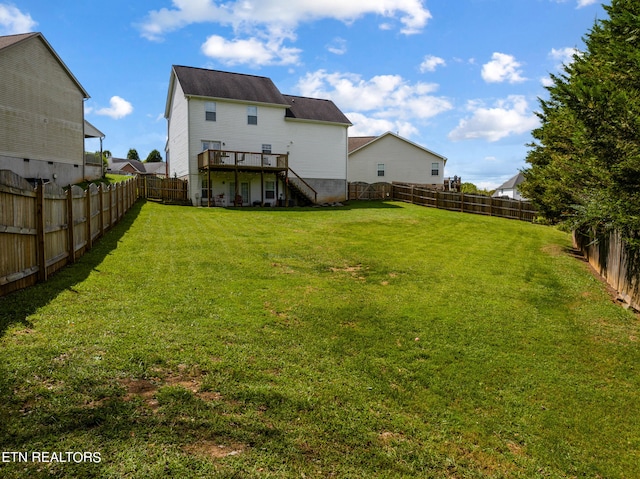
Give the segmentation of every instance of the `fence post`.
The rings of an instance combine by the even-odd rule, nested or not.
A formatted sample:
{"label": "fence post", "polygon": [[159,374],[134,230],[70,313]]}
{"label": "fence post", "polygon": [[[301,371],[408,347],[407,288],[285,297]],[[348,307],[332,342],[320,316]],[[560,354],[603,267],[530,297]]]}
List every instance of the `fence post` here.
{"label": "fence post", "polygon": [[464,212],[464,203],[465,199],[464,194],[461,190],[460,194],[461,208],[461,212]]}
{"label": "fence post", "polygon": [[67,191],[67,201],[68,233],[69,255],[69,262],[73,264],[76,260],[75,249],[75,239],[73,205],[73,189],[71,185]]}
{"label": "fence post", "polygon": [[103,193],[104,187],[104,183],[102,183],[99,188],[98,190],[99,194],[99,226],[100,235],[101,237],[104,233],[104,216],[103,218],[104,202]]}
{"label": "fence post", "polygon": [[90,250],[92,246],[91,221],[91,192],[90,188],[87,188],[86,193],[86,229],[87,235],[86,240],[87,238],[86,250]]}
{"label": "fence post", "polygon": [[45,210],[44,184],[43,180],[39,180],[37,185],[36,196],[36,246],[38,270],[38,281],[47,281],[47,273],[45,249]]}

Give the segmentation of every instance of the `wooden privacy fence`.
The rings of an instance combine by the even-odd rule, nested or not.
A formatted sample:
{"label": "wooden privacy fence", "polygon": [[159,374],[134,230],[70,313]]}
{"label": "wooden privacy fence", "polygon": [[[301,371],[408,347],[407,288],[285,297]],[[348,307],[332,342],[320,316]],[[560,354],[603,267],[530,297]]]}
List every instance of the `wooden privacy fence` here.
{"label": "wooden privacy fence", "polygon": [[573,231],[573,238],[574,246],[581,251],[592,266],[618,293],[622,301],[636,310],[640,310],[640,253],[632,251],[623,239],[618,231],[596,234],[592,231]]}
{"label": "wooden privacy fence", "polygon": [[390,183],[380,182],[371,184],[363,182],[351,182],[348,186],[348,200],[388,200],[392,198],[392,184]]}
{"label": "wooden privacy fence", "polygon": [[442,209],[500,217],[532,222],[538,213],[530,202],[510,199],[496,198],[480,195],[472,195],[459,192],[442,191],[420,187],[392,184],[392,196],[394,200],[407,202]]}
{"label": "wooden privacy fence", "polygon": [[93,243],[121,219],[138,198],[135,180],[98,187],[92,184],[85,190],[75,185],[66,190],[52,184],[32,186],[21,177],[8,170],[0,170],[0,296],[31,285],[39,281],[46,281],[49,275],[74,261],[92,247]]}
{"label": "wooden privacy fence", "polygon": [[149,199],[161,200],[164,203],[191,204],[188,191],[188,181],[176,178],[161,178],[153,176],[145,176],[139,175],[136,180],[137,184],[137,188],[140,196]]}

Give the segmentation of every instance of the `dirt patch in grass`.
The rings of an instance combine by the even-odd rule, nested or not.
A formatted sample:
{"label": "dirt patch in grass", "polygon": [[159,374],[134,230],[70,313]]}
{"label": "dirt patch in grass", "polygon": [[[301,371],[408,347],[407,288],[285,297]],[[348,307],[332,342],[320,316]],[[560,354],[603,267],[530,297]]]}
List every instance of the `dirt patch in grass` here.
{"label": "dirt patch in grass", "polygon": [[155,411],[159,406],[156,396],[159,388],[167,386],[176,386],[181,387],[191,392],[197,397],[204,401],[218,401],[222,399],[221,393],[201,389],[201,382],[198,377],[188,376],[177,374],[171,374],[163,378],[145,379],[134,379],[128,378],[119,380],[120,385],[127,389],[123,400],[130,401],[139,398],[144,402],[146,406]]}
{"label": "dirt patch in grass", "polygon": [[239,444],[224,445],[212,440],[203,440],[186,446],[183,448],[186,453],[202,457],[217,459],[238,455],[242,453],[246,450],[246,446]]}
{"label": "dirt patch in grass", "polygon": [[363,281],[367,279],[361,274],[366,269],[360,264],[355,265],[340,267],[329,267],[330,271],[334,273],[346,273],[350,275],[354,279]]}

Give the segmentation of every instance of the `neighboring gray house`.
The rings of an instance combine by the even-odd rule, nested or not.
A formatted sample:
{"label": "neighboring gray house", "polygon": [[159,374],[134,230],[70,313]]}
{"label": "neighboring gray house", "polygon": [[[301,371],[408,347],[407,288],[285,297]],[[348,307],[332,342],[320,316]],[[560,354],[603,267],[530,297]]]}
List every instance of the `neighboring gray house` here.
{"label": "neighboring gray house", "polygon": [[144,175],[152,175],[166,177],[166,172],[167,164],[164,162],[144,162],[137,160],[124,159],[111,157],[107,159],[107,173],[127,175],[135,175],[139,174]]}
{"label": "neighboring gray house", "polygon": [[354,137],[349,137],[349,163],[348,178],[349,182],[363,182],[367,183],[386,182],[396,182],[416,184],[436,188],[442,188],[444,179],[444,168],[446,164],[447,158],[391,132],[387,132],[380,136]]}
{"label": "neighboring gray house", "polygon": [[518,186],[519,185],[524,182],[525,178],[522,172],[520,172],[501,185],[496,189],[492,196],[495,197],[508,197],[512,199],[519,200],[528,200],[520,194]]}
{"label": "neighboring gray house", "polygon": [[29,180],[43,179],[64,186],[86,180],[96,179],[102,177],[102,160],[94,157],[85,158],[85,137],[104,137],[104,135],[84,120],[84,101],[90,97],[41,33],[27,33],[0,37],[0,169],[7,169]]}
{"label": "neighboring gray house", "polygon": [[166,160],[169,165],[169,175],[188,179],[190,198],[194,204],[213,204],[230,205],[274,204],[285,200],[318,203],[345,200],[347,193],[347,129],[351,124],[342,112],[329,100],[302,97],[282,94],[268,77],[173,65],[171,72],[165,112],[168,123],[168,138],[166,148]]}

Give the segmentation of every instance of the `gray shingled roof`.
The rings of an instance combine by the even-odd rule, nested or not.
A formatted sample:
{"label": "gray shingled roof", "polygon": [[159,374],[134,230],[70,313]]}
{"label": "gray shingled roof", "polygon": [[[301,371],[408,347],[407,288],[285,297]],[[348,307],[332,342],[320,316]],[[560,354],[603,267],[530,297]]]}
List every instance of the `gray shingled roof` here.
{"label": "gray shingled roof", "polygon": [[190,96],[196,96],[212,98],[229,99],[244,101],[288,106],[288,102],[269,78],[265,77],[182,66],[173,65],[173,69],[185,95]]}
{"label": "gray shingled roof", "polygon": [[505,189],[514,189],[525,180],[524,176],[522,172],[520,172],[514,176],[498,187],[496,190]]}
{"label": "gray shingled roof", "polygon": [[285,95],[285,97],[289,102],[289,108],[286,113],[286,118],[327,122],[351,125],[349,120],[342,112],[331,100]]}
{"label": "gray shingled roof", "polygon": [[24,34],[20,34],[4,36],[0,36],[0,50],[7,47],[12,45],[32,36],[38,35],[38,33],[26,33]]}
{"label": "gray shingled roof", "polygon": [[348,152],[350,153],[355,150],[360,148],[365,145],[373,141],[379,137],[376,136],[365,136],[361,137],[348,137]]}

